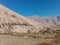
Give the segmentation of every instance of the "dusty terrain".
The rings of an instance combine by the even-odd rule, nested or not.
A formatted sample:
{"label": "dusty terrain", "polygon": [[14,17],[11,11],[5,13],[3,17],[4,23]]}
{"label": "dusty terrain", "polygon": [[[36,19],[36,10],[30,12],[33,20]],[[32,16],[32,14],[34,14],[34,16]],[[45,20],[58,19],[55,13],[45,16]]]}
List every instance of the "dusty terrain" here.
{"label": "dusty terrain", "polygon": [[0,35],[0,45],[36,45],[36,44],[41,42],[42,40],[43,39],[38,39],[37,37],[37,39],[29,37],[27,37],[15,36],[4,35]]}
{"label": "dusty terrain", "polygon": [[[51,34],[45,33],[46,34],[38,33],[30,33],[32,34],[28,33],[30,34],[24,34],[19,36],[18,34],[18,36],[5,34],[0,34],[0,45],[54,45],[58,43],[55,42],[54,35],[55,34]],[[56,37],[56,39],[57,39],[57,38]]]}

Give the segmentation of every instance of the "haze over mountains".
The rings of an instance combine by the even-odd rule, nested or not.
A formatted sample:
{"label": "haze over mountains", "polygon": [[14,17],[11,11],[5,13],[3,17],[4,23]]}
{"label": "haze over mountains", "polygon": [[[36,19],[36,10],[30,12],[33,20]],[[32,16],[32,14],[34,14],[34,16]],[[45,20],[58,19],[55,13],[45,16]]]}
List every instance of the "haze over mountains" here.
{"label": "haze over mountains", "polygon": [[34,15],[35,16],[28,17],[31,19],[40,23],[42,23],[54,26],[57,25],[59,25],[60,23],[60,16],[56,16],[48,17],[42,17]]}
{"label": "haze over mountains", "polygon": [[1,4],[0,5],[0,33],[9,33],[14,32],[23,33],[21,32],[25,33],[29,30],[33,32],[33,31],[38,32],[39,30],[45,28],[43,27],[47,27],[47,28],[52,26],[60,24],[60,17],[59,16],[55,17],[51,17],[43,18],[45,17],[34,16],[27,18],[19,14],[18,14],[15,12],[9,9]]}

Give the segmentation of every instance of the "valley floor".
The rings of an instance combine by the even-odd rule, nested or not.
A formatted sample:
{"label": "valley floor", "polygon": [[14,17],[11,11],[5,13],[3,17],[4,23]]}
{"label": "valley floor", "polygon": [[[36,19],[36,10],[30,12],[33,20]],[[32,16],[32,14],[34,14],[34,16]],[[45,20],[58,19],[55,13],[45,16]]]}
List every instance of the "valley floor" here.
{"label": "valley floor", "polygon": [[0,35],[0,45],[33,45],[40,41],[40,39],[34,39],[30,37],[25,37],[17,36],[5,35]]}
{"label": "valley floor", "polygon": [[7,35],[0,34],[0,45],[55,45],[54,41],[52,40],[54,39],[50,39],[38,38],[34,38],[26,36],[19,36]]}

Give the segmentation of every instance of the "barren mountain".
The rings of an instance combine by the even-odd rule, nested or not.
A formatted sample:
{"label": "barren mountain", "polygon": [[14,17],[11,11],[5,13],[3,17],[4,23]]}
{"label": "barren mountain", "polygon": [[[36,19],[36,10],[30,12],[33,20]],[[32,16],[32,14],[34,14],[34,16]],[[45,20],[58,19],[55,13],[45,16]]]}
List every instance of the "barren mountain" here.
{"label": "barren mountain", "polygon": [[60,24],[60,17],[59,16],[55,17],[47,17],[49,18],[44,17],[34,16],[30,17],[30,19],[23,16],[15,12],[10,9],[9,9],[1,4],[0,5],[0,33],[10,33],[14,32],[23,33],[27,33],[27,31],[32,31],[33,33],[33,31],[37,32],[42,29],[44,28],[48,28],[52,27],[52,25]]}
{"label": "barren mountain", "polygon": [[32,30],[37,31],[37,26],[38,28],[40,24],[37,22],[31,20],[19,14],[18,14],[15,12],[9,9],[1,4],[0,5],[0,32],[2,33],[6,32],[4,33],[17,32],[22,32],[20,33],[25,32],[25,34],[28,30]]}
{"label": "barren mountain", "polygon": [[60,17],[58,16],[48,17],[44,17],[36,16],[33,16],[29,17],[30,19],[38,22],[43,24],[47,24],[52,26],[59,25],[60,23]]}

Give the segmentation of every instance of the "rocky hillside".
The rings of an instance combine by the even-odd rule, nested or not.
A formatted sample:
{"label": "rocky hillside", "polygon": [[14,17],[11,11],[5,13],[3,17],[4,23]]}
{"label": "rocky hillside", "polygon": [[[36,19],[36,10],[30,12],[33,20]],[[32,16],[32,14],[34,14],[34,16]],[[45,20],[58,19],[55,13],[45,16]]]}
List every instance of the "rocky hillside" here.
{"label": "rocky hillside", "polygon": [[23,31],[25,34],[28,30],[32,30],[37,31],[37,26],[38,28],[40,24],[37,22],[31,20],[19,14],[18,14],[15,12],[9,9],[1,4],[0,5],[0,33],[4,33],[17,32],[22,33]]}
{"label": "rocky hillside", "polygon": [[29,31],[33,32],[37,32],[42,29],[45,28],[50,28],[55,25],[60,24],[60,17],[59,16],[55,17],[47,17],[49,18],[44,17],[34,16],[27,18],[17,13],[6,7],[1,4],[0,5],[0,33],[11,33],[15,32],[22,33],[27,33]]}

